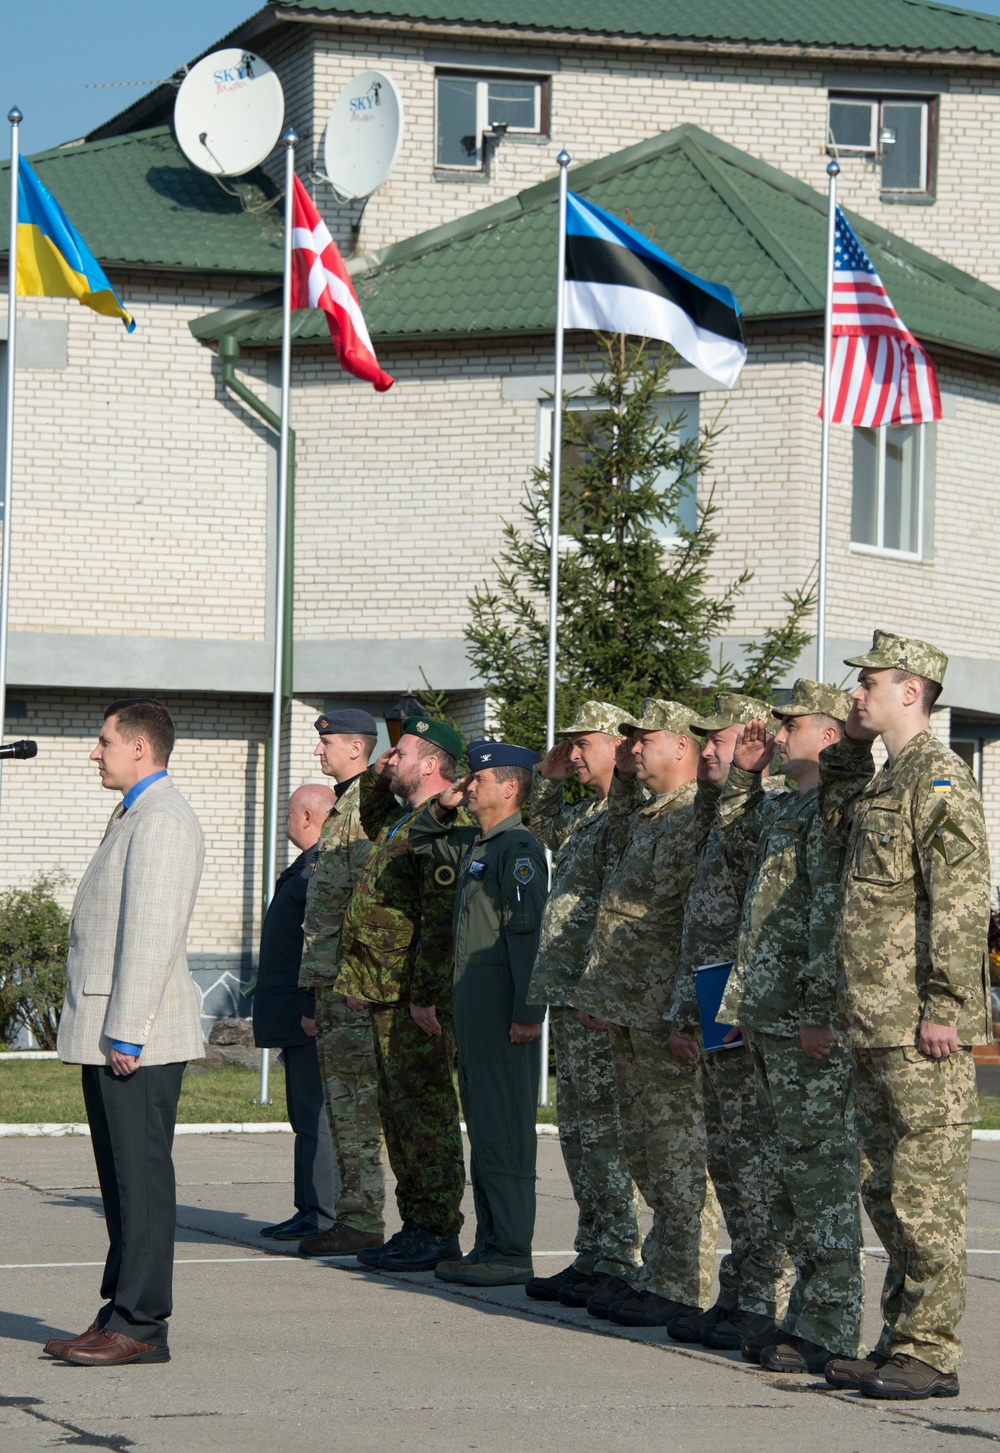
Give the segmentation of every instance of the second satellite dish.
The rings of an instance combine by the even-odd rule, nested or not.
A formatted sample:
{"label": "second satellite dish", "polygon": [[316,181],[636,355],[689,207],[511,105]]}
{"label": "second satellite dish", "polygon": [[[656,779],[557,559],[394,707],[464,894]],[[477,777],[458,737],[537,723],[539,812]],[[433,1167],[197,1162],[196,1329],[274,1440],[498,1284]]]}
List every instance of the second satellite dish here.
{"label": "second satellite dish", "polygon": [[359,200],[368,197],[381,186],[395,163],[402,137],[403,121],[402,100],[392,79],[385,72],[370,70],[360,74],[344,87],[333,106],[326,130],[324,146],[324,164],[327,177],[338,194],[345,200]]}
{"label": "second satellite dish", "polygon": [[174,109],[174,125],[177,141],[186,157],[198,168],[217,176],[244,174],[265,159],[277,142],[284,118],[284,98],[279,78],[264,60],[253,53],[236,47],[218,51],[202,59],[189,71],[179,89]]}

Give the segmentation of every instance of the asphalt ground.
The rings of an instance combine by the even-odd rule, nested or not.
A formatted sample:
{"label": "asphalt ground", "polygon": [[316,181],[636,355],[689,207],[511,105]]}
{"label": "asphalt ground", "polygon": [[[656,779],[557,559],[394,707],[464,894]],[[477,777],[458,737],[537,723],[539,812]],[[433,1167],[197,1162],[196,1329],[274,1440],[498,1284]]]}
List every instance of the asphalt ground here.
{"label": "asphalt ground", "polygon": [[[53,1361],[40,1353],[46,1338],[79,1332],[93,1319],[106,1240],[89,1141],[81,1138],[0,1141],[0,1222],[4,1229],[0,1275],[0,1451],[14,1453],[57,1448],[154,1450],[158,1453],[243,1453],[292,1448],[308,1453],[366,1453],[370,1450],[575,1450],[608,1453],[645,1446],[695,1453],[731,1448],[855,1453],[955,1449],[961,1439],[1000,1443],[997,1331],[1000,1306],[1000,1142],[974,1143],[969,1228],[970,1274],[960,1397],[923,1403],[884,1403],[834,1391],[818,1378],[770,1375],[730,1355],[672,1345],[663,1330],[634,1332],[597,1321],[583,1312],[530,1302],[519,1287],[478,1292],[446,1287],[428,1275],[365,1274],[352,1263],[309,1262],[258,1237],[258,1228],[290,1215],[291,1137],[271,1134],[186,1136],[176,1142],[179,1206],[171,1364],[91,1370]],[[540,1139],[536,1270],[552,1273],[570,1261],[576,1213],[556,1140]],[[883,1257],[868,1255],[868,1336],[873,1339]]]}

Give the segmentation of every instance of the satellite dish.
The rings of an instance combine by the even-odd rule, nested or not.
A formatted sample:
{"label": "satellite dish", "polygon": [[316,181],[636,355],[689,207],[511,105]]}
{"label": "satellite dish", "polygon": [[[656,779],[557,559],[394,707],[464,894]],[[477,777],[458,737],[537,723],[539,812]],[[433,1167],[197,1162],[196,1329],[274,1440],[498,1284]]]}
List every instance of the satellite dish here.
{"label": "satellite dish", "polygon": [[174,125],[177,141],[188,160],[199,169],[217,176],[244,174],[263,161],[277,143],[284,117],[284,97],[279,79],[267,63],[254,53],[238,48],[226,48],[203,58],[189,71],[179,89],[174,109]]}
{"label": "satellite dish", "polygon": [[345,200],[357,200],[368,197],[382,185],[394,165],[401,144],[403,125],[403,104],[395,83],[385,72],[370,70],[358,75],[342,90],[334,103],[326,129],[324,145],[324,164],[327,177],[338,194]]}

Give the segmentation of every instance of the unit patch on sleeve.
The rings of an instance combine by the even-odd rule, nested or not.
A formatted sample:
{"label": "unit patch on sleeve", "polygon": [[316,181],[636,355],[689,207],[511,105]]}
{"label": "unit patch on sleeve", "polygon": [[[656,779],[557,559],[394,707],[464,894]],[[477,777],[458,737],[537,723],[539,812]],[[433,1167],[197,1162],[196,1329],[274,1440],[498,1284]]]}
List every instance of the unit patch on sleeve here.
{"label": "unit patch on sleeve", "polygon": [[513,872],[516,881],[521,884],[526,884],[533,880],[535,873],[535,868],[530,858],[526,857],[522,857],[515,860]]}
{"label": "unit patch on sleeve", "polygon": [[454,884],[456,880],[456,873],[454,868],[449,865],[443,865],[436,868],[433,875],[434,881],[437,885],[446,887]]}

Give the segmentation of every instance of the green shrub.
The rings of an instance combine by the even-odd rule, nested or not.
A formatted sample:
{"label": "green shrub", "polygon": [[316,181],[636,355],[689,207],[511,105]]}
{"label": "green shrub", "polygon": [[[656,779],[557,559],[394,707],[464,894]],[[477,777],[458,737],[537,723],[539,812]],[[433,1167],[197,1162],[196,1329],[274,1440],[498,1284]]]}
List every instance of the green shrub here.
{"label": "green shrub", "polygon": [[54,896],[65,880],[60,876],[40,875],[30,886],[11,889],[0,895],[0,1041],[11,1043],[23,1027],[28,1027],[42,1049],[54,1049],[65,991],[69,925],[69,917]]}

